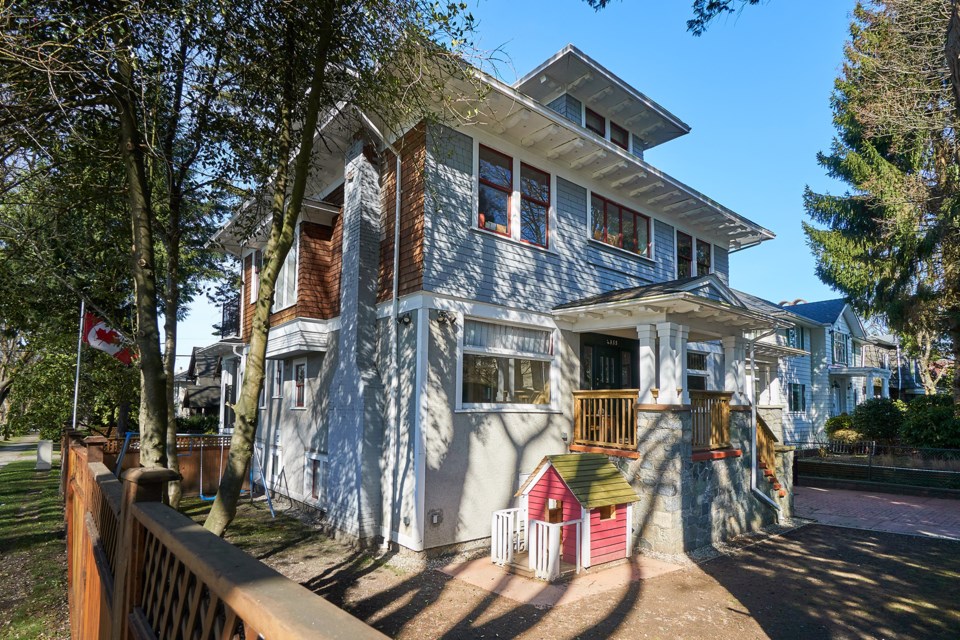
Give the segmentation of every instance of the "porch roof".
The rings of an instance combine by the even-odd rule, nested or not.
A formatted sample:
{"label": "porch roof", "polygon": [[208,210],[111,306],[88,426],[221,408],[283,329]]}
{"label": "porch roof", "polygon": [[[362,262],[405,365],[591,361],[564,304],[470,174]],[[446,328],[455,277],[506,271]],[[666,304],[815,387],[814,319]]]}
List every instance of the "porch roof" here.
{"label": "porch roof", "polygon": [[574,330],[597,331],[616,329],[634,329],[637,325],[673,321],[690,327],[690,340],[710,339],[752,331],[760,331],[793,326],[787,319],[766,313],[758,308],[749,306],[714,274],[682,279],[617,290],[555,306],[553,313],[558,320],[574,325]]}
{"label": "porch roof", "polygon": [[856,366],[836,365],[831,365],[828,369],[829,375],[856,376],[864,376],[871,375],[880,378],[889,378],[892,373],[890,370],[877,367]]}
{"label": "porch roof", "polygon": [[606,455],[589,453],[574,453],[548,456],[543,459],[516,493],[516,497],[520,497],[532,488],[540,479],[545,468],[552,466],[560,477],[583,507],[589,509],[605,506],[637,502],[640,498],[616,466],[611,463]]}

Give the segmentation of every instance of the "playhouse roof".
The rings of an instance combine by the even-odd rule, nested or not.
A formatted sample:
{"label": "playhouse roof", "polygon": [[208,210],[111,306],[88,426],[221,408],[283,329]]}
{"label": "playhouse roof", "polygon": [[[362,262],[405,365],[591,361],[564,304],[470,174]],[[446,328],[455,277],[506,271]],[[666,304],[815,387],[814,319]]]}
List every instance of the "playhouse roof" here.
{"label": "playhouse roof", "polygon": [[574,453],[548,456],[542,460],[520,488],[516,495],[519,496],[527,492],[542,475],[542,471],[546,465],[552,466],[560,477],[583,507],[590,509],[604,506],[636,502],[640,498],[616,466],[610,462],[606,454]]}

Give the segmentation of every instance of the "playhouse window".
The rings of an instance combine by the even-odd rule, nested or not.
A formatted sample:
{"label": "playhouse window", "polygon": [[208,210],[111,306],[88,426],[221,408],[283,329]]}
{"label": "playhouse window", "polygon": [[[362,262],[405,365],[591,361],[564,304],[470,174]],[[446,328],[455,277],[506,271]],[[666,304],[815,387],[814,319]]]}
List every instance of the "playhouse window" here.
{"label": "playhouse window", "polygon": [[598,513],[600,521],[612,520],[616,520],[616,505],[605,505],[597,508]]}
{"label": "playhouse window", "polygon": [[462,405],[549,405],[551,401],[550,382],[553,370],[553,332],[470,320],[466,320],[464,328],[464,340],[462,364]]}

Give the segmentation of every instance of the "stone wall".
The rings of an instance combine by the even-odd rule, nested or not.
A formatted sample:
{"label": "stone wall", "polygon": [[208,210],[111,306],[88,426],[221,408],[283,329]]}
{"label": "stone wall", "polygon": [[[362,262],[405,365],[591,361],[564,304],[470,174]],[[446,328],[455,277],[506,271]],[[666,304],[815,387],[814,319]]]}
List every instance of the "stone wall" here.
{"label": "stone wall", "polygon": [[[638,449],[641,456],[636,460],[615,459],[640,498],[634,509],[633,533],[636,544],[642,549],[671,554],[687,552],[758,529],[775,521],[774,510],[750,492],[750,411],[731,411],[731,448],[740,449],[742,456],[693,462],[691,415],[689,410],[639,411],[638,420]],[[777,470],[789,476],[790,462],[786,461]],[[784,504],[793,498],[788,491],[788,497],[779,501]]]}

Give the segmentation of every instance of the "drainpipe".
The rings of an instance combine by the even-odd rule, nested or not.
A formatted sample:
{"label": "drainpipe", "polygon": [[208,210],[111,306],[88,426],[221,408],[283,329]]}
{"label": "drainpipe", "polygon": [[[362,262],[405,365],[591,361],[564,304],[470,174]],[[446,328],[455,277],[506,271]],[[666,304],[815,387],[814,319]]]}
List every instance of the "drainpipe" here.
{"label": "drainpipe", "polygon": [[775,333],[775,329],[760,335],[752,337],[750,341],[751,381],[751,456],[751,478],[750,487],[753,494],[775,510],[776,522],[780,524],[782,510],[780,506],[764,492],[759,489],[757,484],[758,468],[757,443],[757,430],[758,426],[757,409],[755,347],[757,340]]}
{"label": "drainpipe", "polygon": [[357,112],[363,122],[395,156],[395,196],[393,261],[390,325],[391,339],[391,361],[392,379],[390,387],[390,399],[394,419],[393,474],[389,507],[384,514],[384,523],[385,533],[381,548],[388,551],[393,525],[393,495],[396,483],[396,475],[399,463],[400,406],[399,389],[399,301],[399,255],[401,188],[401,156],[397,149],[387,141],[385,137],[365,113],[358,108]]}

